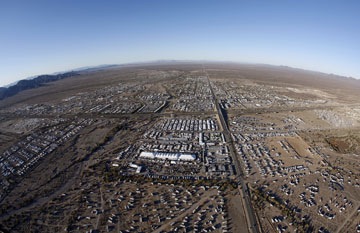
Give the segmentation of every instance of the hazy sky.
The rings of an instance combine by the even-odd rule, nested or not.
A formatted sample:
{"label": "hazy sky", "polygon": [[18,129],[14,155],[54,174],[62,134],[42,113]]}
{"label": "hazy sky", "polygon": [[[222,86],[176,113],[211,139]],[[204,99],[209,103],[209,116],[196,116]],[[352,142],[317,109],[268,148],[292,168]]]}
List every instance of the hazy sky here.
{"label": "hazy sky", "polygon": [[20,79],[30,76],[66,70],[84,66],[170,59],[201,60],[218,60],[285,65],[360,78],[360,1],[320,0],[302,1],[283,1],[279,0],[249,1],[192,0],[187,1],[157,0],[100,1],[90,0],[3,0],[0,4],[0,86],[6,85]]}

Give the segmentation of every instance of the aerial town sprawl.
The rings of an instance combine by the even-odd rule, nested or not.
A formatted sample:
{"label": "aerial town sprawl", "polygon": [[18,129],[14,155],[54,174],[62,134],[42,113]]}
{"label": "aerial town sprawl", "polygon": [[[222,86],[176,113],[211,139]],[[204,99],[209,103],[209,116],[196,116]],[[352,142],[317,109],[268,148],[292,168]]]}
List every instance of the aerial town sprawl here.
{"label": "aerial town sprawl", "polygon": [[0,101],[0,232],[236,232],[360,232],[360,80],[283,67],[238,64],[170,62],[112,67],[75,72],[73,77],[47,83],[38,88],[26,90]]}

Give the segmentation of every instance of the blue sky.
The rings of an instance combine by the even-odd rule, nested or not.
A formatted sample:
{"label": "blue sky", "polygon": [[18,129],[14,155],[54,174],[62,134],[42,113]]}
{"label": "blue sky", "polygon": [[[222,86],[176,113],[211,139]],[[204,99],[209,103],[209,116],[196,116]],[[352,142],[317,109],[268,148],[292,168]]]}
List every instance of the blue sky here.
{"label": "blue sky", "polygon": [[271,0],[257,1],[184,0],[180,1],[160,0],[99,1],[91,0],[5,0],[0,2],[0,86],[6,85],[20,79],[30,76],[61,71],[86,66],[172,59],[187,60],[216,60],[285,65],[360,78],[360,1],[334,1],[330,0],[292,1]]}

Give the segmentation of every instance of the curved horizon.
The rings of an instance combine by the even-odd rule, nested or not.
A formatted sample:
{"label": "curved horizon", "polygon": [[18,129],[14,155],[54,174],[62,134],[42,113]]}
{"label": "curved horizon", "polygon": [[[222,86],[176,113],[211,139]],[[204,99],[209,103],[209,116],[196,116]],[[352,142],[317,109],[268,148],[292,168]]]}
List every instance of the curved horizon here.
{"label": "curved horizon", "polygon": [[283,64],[284,65],[272,64],[261,63],[247,62],[243,62],[223,60],[224,61],[218,60],[184,60],[170,59],[162,60],[158,59],[160,60],[143,61],[124,63],[115,64],[115,63],[111,64],[107,64],[93,65],[79,67],[46,73],[41,73],[19,79],[11,83],[0,86],[3,88],[7,88],[17,84],[19,81],[26,80],[30,80],[43,75],[53,75],[65,73],[75,71],[75,72],[79,71],[80,72],[88,69],[105,68],[112,66],[140,65],[145,64],[167,63],[172,62],[178,63],[182,62],[199,63],[207,63],[205,62],[214,63],[222,63],[239,64],[254,65],[258,65],[278,67],[285,67],[290,68],[296,70],[301,70],[311,72],[315,72],[320,73],[324,75],[332,75],[341,77],[346,78],[350,78],[358,80],[360,79],[356,77],[349,76],[333,73],[327,73],[323,71],[319,70],[312,70],[300,67],[296,67],[290,66]]}
{"label": "curved horizon", "polygon": [[345,2],[320,0],[315,2],[308,0],[298,2],[280,1],[276,3],[270,3],[259,1],[231,1],[224,2],[200,0],[179,2],[156,0],[149,2],[140,0],[130,1],[107,1],[105,5],[102,1],[69,1],[53,2],[41,1],[12,1],[3,3],[0,12],[1,17],[0,24],[1,31],[0,44],[0,87],[22,79],[40,74],[74,69],[86,66],[96,66],[100,64],[113,64],[136,63],[144,61],[167,60],[202,60],[227,61],[281,65],[351,77],[360,78],[359,55],[360,28],[358,24],[360,20],[360,2],[353,0]]}

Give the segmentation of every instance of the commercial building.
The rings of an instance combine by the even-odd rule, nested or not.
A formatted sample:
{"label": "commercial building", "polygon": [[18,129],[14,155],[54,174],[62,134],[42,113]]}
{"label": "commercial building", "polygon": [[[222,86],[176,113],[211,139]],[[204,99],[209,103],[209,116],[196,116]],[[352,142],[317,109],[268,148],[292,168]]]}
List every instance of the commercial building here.
{"label": "commercial building", "polygon": [[155,159],[169,160],[174,161],[193,161],[196,159],[196,155],[194,154],[187,153],[171,152],[150,152],[142,151],[139,156],[140,158]]}

